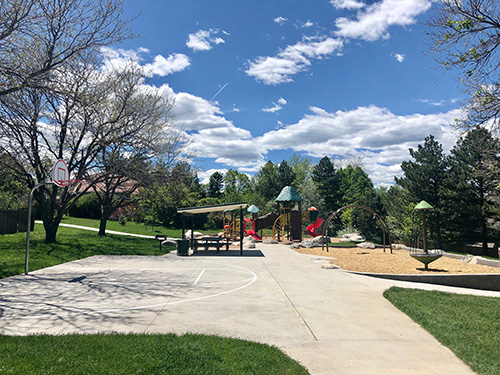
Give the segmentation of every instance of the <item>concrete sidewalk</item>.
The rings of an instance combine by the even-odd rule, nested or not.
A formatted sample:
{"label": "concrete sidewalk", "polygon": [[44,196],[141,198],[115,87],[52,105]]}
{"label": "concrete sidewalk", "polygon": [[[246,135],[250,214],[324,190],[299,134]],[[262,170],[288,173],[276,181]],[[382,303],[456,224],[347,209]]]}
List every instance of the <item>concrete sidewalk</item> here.
{"label": "concrete sidewalk", "polygon": [[[145,235],[129,233],[117,231],[110,230],[106,230],[107,235],[108,234],[112,234],[128,236],[143,238],[155,239],[155,236],[149,235]],[[60,223],[59,226],[72,228],[86,230],[96,232],[100,231],[99,230],[99,228],[95,228],[91,227],[78,225],[74,224]],[[43,224],[43,221],[37,221],[39,220],[35,221],[36,224]]]}
{"label": "concrete sidewalk", "polygon": [[[340,270],[322,269],[320,262],[280,245],[258,245],[259,251],[253,251],[244,256],[221,252],[221,256],[208,256],[201,252],[192,257],[179,257],[173,254],[161,257],[93,257],[37,271],[28,276],[17,276],[0,281],[0,332],[14,335],[36,333],[103,332],[118,331],[122,332],[179,333],[193,332],[241,338],[275,345],[308,368],[311,374],[473,374],[471,370],[424,330],[382,297],[382,291],[393,285],[466,292],[462,289],[377,279],[346,273]],[[499,292],[482,292],[477,294],[500,296]]]}

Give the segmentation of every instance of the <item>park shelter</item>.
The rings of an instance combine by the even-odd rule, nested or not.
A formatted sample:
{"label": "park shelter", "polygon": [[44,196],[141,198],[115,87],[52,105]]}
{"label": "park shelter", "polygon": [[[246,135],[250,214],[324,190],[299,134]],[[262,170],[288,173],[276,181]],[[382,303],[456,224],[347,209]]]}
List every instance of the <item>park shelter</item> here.
{"label": "park shelter", "polygon": [[[239,209],[240,213],[240,222],[243,223],[243,209],[249,205],[245,202],[239,202],[241,203],[225,204],[184,208],[178,208],[176,212],[183,215],[182,238],[185,239],[185,217],[192,217],[196,214],[218,212],[229,210],[235,210]],[[240,226],[240,254],[243,255],[243,226]],[[193,219],[191,222],[191,244],[193,240],[193,234],[194,230],[193,225]]]}

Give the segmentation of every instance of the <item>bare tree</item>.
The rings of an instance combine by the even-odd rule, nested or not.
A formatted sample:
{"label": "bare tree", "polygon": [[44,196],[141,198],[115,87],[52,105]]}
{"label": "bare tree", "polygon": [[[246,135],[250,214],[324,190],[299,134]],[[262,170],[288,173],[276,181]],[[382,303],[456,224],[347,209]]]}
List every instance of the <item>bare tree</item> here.
{"label": "bare tree", "polygon": [[119,42],[131,36],[128,30],[128,21],[123,20],[123,5],[121,0],[1,0],[0,5],[0,97],[4,96],[28,87],[34,88],[46,86],[55,72],[69,60],[80,58],[90,50],[95,50],[103,46]]}
{"label": "bare tree", "polygon": [[106,104],[98,109],[104,111],[98,115],[104,125],[95,128],[101,133],[94,135],[100,140],[101,148],[97,156],[95,165],[91,170],[94,174],[88,177],[92,182],[92,186],[101,203],[101,217],[99,235],[105,235],[106,223],[113,211],[129,202],[132,194],[137,193],[139,187],[147,185],[149,168],[152,164],[159,163],[168,167],[179,157],[185,146],[183,132],[174,127],[170,113],[173,105],[172,98],[160,89],[144,85],[142,71],[131,63],[128,67],[104,74],[103,82],[109,82],[113,90],[108,90],[108,95],[101,101]]}
{"label": "bare tree", "polygon": [[[0,101],[0,149],[9,155],[15,162],[14,170],[18,177],[24,180],[30,188],[50,176],[51,166],[56,159],[65,159],[73,179],[81,180],[94,162],[101,142],[92,135],[96,133],[93,108],[100,104],[103,88],[97,85],[91,86],[93,70],[89,67],[79,65],[67,65],[65,74],[61,74],[57,80],[57,90],[51,90],[50,86],[46,88],[27,88],[2,97]],[[64,188],[52,187],[43,187],[35,192],[35,197],[39,204],[46,233],[45,241],[49,243],[55,241],[58,226],[66,210],[82,192],[79,185],[72,184]]]}
{"label": "bare tree", "polygon": [[458,126],[469,128],[476,125],[490,124],[498,130],[500,117],[500,77],[499,73],[500,61],[500,3],[496,0],[439,0],[434,7],[435,11],[429,23],[432,29],[430,34],[436,59],[445,70],[458,70],[460,81],[469,98],[464,104],[468,116],[457,123]]}

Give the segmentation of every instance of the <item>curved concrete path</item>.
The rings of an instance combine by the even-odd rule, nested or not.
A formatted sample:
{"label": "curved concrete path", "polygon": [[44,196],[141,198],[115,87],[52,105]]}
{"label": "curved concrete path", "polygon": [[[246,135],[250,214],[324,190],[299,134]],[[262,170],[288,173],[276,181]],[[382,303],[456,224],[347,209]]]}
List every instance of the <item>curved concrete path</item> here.
{"label": "curved concrete path", "polygon": [[[192,332],[241,338],[275,345],[305,366],[313,374],[472,374],[471,370],[418,325],[383,298],[382,291],[393,285],[471,293],[469,290],[378,279],[321,268],[321,260],[297,253],[287,247],[279,245],[258,245],[259,250],[247,251],[241,257],[238,251],[220,252],[220,257],[201,252],[191,257],[179,257],[174,254],[160,257],[132,257],[98,256],[36,271],[27,276],[18,276],[0,280],[0,332],[4,334],[21,335],[33,333],[110,332],[186,333]],[[500,296],[498,292],[474,291],[478,294]]]}

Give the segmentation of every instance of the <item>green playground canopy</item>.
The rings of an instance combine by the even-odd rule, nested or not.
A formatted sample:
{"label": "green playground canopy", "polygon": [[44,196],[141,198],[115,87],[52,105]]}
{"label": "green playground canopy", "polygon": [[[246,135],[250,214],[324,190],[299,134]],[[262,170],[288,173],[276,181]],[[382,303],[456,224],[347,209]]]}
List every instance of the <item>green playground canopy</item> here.
{"label": "green playground canopy", "polygon": [[423,200],[416,206],[415,206],[414,210],[431,210],[434,208],[431,205],[424,200]]}
{"label": "green playground canopy", "polygon": [[288,186],[284,187],[275,201],[278,202],[300,202],[303,200],[297,191],[291,186]]}

